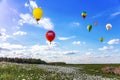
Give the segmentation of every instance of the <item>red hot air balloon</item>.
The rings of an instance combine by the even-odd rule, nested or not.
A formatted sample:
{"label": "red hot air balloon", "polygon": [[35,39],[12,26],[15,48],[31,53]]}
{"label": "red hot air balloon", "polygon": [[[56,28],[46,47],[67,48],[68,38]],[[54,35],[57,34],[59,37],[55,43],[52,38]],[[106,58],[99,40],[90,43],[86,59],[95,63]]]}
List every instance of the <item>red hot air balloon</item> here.
{"label": "red hot air balloon", "polygon": [[51,30],[49,30],[46,34],[46,38],[50,43],[54,40],[55,36],[55,32]]}

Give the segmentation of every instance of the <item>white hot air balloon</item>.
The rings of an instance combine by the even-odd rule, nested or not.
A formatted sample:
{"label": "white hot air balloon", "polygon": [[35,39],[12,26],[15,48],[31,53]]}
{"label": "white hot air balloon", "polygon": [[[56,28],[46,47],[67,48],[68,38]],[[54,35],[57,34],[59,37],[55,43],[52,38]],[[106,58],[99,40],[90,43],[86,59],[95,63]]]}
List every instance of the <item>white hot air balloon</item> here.
{"label": "white hot air balloon", "polygon": [[106,29],[109,30],[113,27],[112,26],[111,24],[106,24]]}

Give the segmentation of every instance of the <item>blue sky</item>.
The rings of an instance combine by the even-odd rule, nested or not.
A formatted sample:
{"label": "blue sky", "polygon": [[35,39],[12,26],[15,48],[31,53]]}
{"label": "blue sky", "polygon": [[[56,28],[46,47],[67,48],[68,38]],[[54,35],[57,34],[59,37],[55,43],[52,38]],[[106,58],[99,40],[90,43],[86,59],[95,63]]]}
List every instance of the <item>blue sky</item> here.
{"label": "blue sky", "polygon": [[[119,60],[120,54],[120,31],[119,33],[120,27],[120,23],[119,25],[120,19],[120,0],[107,0],[103,1],[97,0],[92,1],[90,0],[69,0],[71,1],[65,0],[59,0],[61,1],[55,0],[22,0],[18,1],[12,0],[0,0],[0,34],[1,32],[0,39],[0,57],[14,57],[35,58],[39,58],[48,62],[55,61],[65,62],[70,63],[119,63],[120,59]],[[36,22],[32,15],[32,10],[36,7],[41,7],[44,13],[41,19],[37,25]],[[45,33],[49,30],[53,30],[56,34],[56,36],[54,40],[50,46],[49,42],[46,40]],[[86,10],[87,14],[87,16],[84,20],[81,16],[81,12]],[[87,27],[88,24],[92,24],[92,28],[91,32],[88,32]],[[106,24],[109,24],[108,23],[112,24],[112,28],[109,30],[106,29]],[[101,43],[99,40],[100,37],[104,37],[104,42]],[[94,22],[96,22],[99,24],[96,26],[94,26]]]}

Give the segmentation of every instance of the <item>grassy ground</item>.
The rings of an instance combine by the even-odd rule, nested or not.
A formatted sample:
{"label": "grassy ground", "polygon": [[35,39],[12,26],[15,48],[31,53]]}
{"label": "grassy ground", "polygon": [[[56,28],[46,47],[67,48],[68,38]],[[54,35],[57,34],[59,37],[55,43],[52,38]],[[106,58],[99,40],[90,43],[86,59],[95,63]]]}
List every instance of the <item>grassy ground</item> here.
{"label": "grassy ground", "polygon": [[75,65],[71,64],[73,65],[66,65],[68,66],[72,66],[79,67],[80,72],[88,74],[93,75],[101,76],[109,78],[116,78],[120,80],[120,75],[116,75],[111,73],[104,73],[101,71],[101,67],[102,68],[107,66],[118,67],[120,66],[120,64],[81,64]]}
{"label": "grassy ground", "polygon": [[[84,65],[62,65],[62,67],[60,66],[43,65],[29,64],[21,64],[11,63],[1,62],[0,65],[0,80],[120,80],[120,77],[118,76],[116,76],[112,74],[103,74],[100,69],[100,68],[105,66],[107,65],[95,65],[97,64],[91,65],[90,64]],[[114,66],[120,66],[120,65],[111,65]],[[105,78],[106,77],[113,77],[111,78]],[[114,78],[118,78],[119,79],[114,79]],[[101,77],[102,75],[104,78]],[[90,76],[93,75],[95,76]],[[97,75],[99,76],[96,76]]]}

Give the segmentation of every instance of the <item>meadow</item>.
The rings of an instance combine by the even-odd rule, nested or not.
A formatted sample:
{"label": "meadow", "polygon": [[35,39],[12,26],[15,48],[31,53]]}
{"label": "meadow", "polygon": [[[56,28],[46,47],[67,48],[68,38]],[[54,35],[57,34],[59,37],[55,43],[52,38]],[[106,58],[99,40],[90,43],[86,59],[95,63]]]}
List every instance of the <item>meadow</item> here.
{"label": "meadow", "polygon": [[116,67],[120,66],[119,64],[72,64],[56,65],[39,64],[22,64],[14,63],[4,62],[0,62],[0,80],[120,80],[120,76],[118,75],[107,73],[103,73],[101,70],[102,67],[108,66],[112,66]]}

